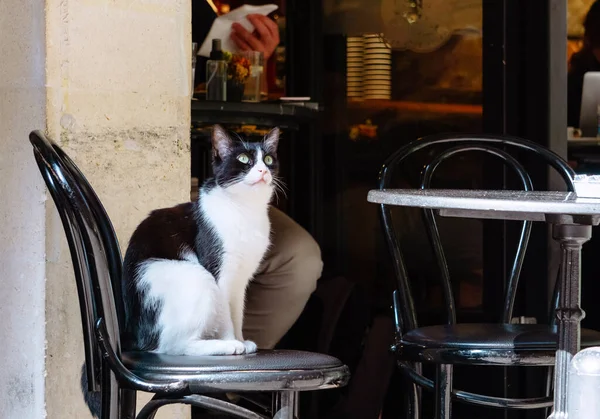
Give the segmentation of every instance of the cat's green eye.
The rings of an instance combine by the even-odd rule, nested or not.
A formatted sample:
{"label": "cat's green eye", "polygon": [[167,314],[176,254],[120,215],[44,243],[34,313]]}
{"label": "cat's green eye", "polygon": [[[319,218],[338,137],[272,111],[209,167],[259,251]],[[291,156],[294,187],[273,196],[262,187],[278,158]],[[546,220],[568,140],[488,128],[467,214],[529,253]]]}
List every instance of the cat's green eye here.
{"label": "cat's green eye", "polygon": [[248,155],[242,153],[238,157],[237,155],[237,160],[241,162],[243,164],[248,164],[250,161],[250,159]]}
{"label": "cat's green eye", "polygon": [[264,161],[267,166],[268,165],[272,165],[274,161],[273,160],[272,156],[268,155],[264,158]]}

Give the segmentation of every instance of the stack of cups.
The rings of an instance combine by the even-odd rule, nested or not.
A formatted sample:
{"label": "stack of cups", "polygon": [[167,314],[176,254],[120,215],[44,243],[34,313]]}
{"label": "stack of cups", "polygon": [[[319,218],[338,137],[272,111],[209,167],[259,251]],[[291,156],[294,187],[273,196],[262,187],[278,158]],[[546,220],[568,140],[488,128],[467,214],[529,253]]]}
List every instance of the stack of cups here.
{"label": "stack of cups", "polygon": [[391,78],[392,56],[391,46],[386,42],[381,34],[365,34],[363,37],[364,46],[363,65],[363,91],[365,99],[385,99],[389,100],[391,97]]}
{"label": "stack of cups", "polygon": [[347,98],[360,99],[363,97],[363,54],[364,44],[363,37],[347,37]]}

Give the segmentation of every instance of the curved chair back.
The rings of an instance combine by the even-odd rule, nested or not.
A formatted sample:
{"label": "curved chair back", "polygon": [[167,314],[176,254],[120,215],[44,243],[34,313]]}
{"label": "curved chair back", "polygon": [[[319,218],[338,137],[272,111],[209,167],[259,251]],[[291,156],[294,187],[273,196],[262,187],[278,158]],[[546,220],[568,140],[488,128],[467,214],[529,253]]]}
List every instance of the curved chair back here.
{"label": "curved chair back", "polygon": [[[562,158],[551,151],[533,142],[515,137],[479,135],[434,135],[415,141],[399,149],[386,160],[379,174],[379,189],[389,189],[395,169],[415,153],[428,148],[442,148],[442,151],[427,164],[422,172],[420,188],[425,189],[430,187],[432,179],[438,167],[449,158],[468,152],[476,152],[485,153],[498,158],[515,173],[521,184],[523,190],[533,190],[531,178],[524,168],[508,151],[522,150],[530,153],[544,161],[558,172],[563,179],[569,191],[574,191],[574,172]],[[394,295],[394,303],[396,319],[400,334],[417,327],[416,312],[405,262],[401,251],[397,232],[392,220],[391,210],[388,205],[380,204],[381,219],[386,237],[386,243],[391,254],[396,282],[396,291]],[[441,243],[438,226],[432,209],[424,209],[424,214],[428,234],[440,274],[448,324],[456,323],[456,310],[446,257]],[[517,288],[531,229],[531,221],[523,221],[517,249],[508,280],[503,305],[502,322],[509,323],[512,317]]]}
{"label": "curved chair back", "polygon": [[123,261],[120,246],[114,228],[106,211],[97,195],[83,174],[67,154],[57,145],[53,143],[52,146],[61,161],[79,187],[94,217],[102,243],[106,252],[105,255],[107,260],[109,275],[111,279],[111,284],[117,316],[120,328],[124,331],[125,323],[125,313],[121,286]]}
{"label": "curved chair back", "polygon": [[50,193],[55,203],[65,231],[73,263],[80,305],[84,340],[88,389],[92,391],[99,391],[101,387],[105,390],[107,385],[111,388],[117,388],[104,380],[111,379],[110,371],[103,367],[103,361],[95,331],[100,323],[106,328],[110,347],[115,354],[120,355],[120,321],[118,311],[122,309],[122,301],[115,302],[115,294],[120,297],[121,265],[121,255],[112,224],[94,191],[76,166],[57,145],[48,140],[42,132],[35,131],[30,134],[30,141],[33,146],[35,159]]}

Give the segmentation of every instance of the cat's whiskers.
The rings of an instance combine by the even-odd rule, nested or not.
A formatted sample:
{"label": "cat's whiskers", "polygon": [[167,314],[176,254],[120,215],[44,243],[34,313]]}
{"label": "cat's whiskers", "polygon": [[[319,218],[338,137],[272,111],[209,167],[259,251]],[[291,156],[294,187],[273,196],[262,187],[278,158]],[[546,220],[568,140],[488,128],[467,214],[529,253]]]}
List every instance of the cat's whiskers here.
{"label": "cat's whiskers", "polygon": [[220,186],[224,189],[225,189],[238,183],[243,182],[245,176],[244,174],[240,174],[230,179],[226,182],[221,185]]}
{"label": "cat's whiskers", "polygon": [[286,198],[287,198],[287,194],[286,189],[287,187],[281,178],[276,176],[272,176],[272,183],[274,187],[274,194],[277,200],[278,203],[279,201],[279,193],[280,193]]}

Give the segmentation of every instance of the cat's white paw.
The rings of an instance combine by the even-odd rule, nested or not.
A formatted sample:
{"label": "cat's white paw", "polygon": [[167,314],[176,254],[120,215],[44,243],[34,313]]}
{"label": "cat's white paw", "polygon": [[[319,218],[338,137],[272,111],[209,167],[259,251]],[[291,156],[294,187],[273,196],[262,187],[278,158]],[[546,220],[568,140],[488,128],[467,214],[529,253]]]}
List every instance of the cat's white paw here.
{"label": "cat's white paw", "polygon": [[200,340],[190,343],[184,352],[185,355],[199,356],[236,355],[245,353],[246,348],[243,342],[231,339],[233,340]]}
{"label": "cat's white paw", "polygon": [[245,347],[245,353],[248,354],[254,353],[257,352],[257,347],[256,343],[253,342],[248,340],[244,340],[243,343]]}
{"label": "cat's white paw", "polygon": [[223,341],[230,347],[231,352],[229,353],[223,355],[236,355],[245,353],[246,348],[244,343],[238,340],[225,340],[227,341]]}

